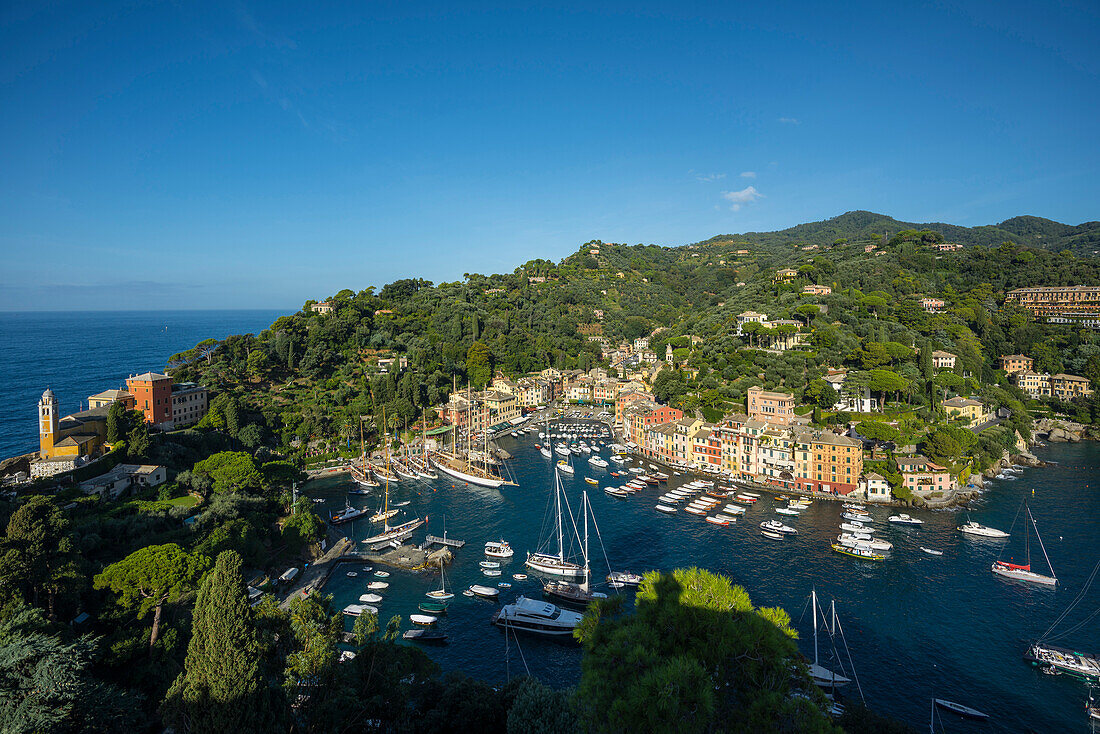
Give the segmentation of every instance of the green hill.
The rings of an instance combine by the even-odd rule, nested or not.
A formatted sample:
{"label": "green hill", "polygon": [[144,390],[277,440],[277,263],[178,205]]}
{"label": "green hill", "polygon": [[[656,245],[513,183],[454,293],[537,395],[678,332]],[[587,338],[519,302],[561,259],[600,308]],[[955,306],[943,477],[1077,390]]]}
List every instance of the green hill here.
{"label": "green hill", "polygon": [[869,242],[877,236],[892,236],[903,230],[930,230],[941,233],[945,240],[969,246],[978,245],[995,246],[1009,240],[1018,244],[1058,252],[1067,249],[1078,255],[1094,256],[1100,253],[1100,222],[1087,222],[1073,226],[1034,216],[1021,216],[1012,218],[995,225],[968,227],[939,222],[925,223],[903,222],[888,216],[866,211],[853,211],[822,221],[800,224],[787,229],[771,232],[754,232],[716,236],[700,244],[713,244],[725,242],[742,242],[779,248],[796,243],[826,245],[843,238],[853,242]]}

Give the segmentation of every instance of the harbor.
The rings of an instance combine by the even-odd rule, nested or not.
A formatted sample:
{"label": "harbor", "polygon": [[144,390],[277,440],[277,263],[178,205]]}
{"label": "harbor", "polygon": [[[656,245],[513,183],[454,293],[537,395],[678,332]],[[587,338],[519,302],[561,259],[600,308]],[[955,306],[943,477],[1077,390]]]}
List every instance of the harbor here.
{"label": "harbor", "polygon": [[[619,500],[601,490],[615,482],[608,472],[579,459],[574,476],[562,476],[563,488],[575,513],[586,490],[603,541],[591,540],[595,582],[602,582],[609,568],[636,572],[698,566],[722,573],[744,586],[758,604],[785,607],[799,630],[803,654],[811,655],[806,599],[815,587],[820,600],[834,601],[844,620],[853,661],[869,705],[922,728],[927,724],[926,704],[934,694],[993,714],[1009,730],[1025,725],[1041,731],[1080,729],[1084,687],[1065,675],[1047,676],[1023,659],[1029,647],[1081,591],[1096,560],[1095,528],[1100,526],[1100,500],[1089,480],[1100,473],[1100,450],[1093,443],[1044,447],[1040,457],[1058,464],[1024,471],[1016,481],[992,481],[968,511],[908,511],[924,523],[914,527],[887,521],[898,509],[866,506],[880,537],[893,545],[880,563],[852,558],[832,551],[844,508],[839,503],[815,502],[796,517],[776,513],[784,504],[764,495],[734,522],[722,527],[682,511],[668,516],[654,509],[658,496],[695,478],[672,475],[666,484]],[[546,460],[536,447],[538,431],[497,439],[514,458],[508,464],[519,486],[492,489],[451,480],[405,481],[390,485],[391,502],[410,501],[402,517],[428,518],[406,549],[432,535],[466,540],[446,569],[446,586],[457,594],[437,626],[449,636],[446,645],[424,649],[445,669],[461,669],[493,682],[524,672],[524,661],[541,681],[569,686],[578,680],[580,652],[571,642],[526,635],[506,637],[489,622],[502,604],[458,593],[474,584],[501,584],[499,602],[510,603],[520,595],[541,599],[542,589],[534,575],[523,581],[525,553],[540,550],[558,455]],[[956,529],[969,519],[1007,531],[1026,498],[1060,581],[1055,589],[1003,579],[989,571],[994,561],[1023,559],[1025,527],[1017,522],[1008,541],[972,537]],[[440,573],[430,565],[418,572],[394,570],[378,607],[381,620],[416,613],[427,592],[440,587]],[[350,483],[346,475],[315,480],[304,487],[307,494],[325,500],[325,511],[341,509]],[[338,609],[358,601],[365,579],[333,573],[324,587]],[[501,561],[499,578],[485,576],[483,544],[503,539],[511,543],[516,556]],[[1097,629],[1087,626],[1068,639],[1051,642],[1089,651],[1100,650]],[[774,518],[799,531],[780,542],[760,535],[759,523]],[[378,530],[365,518],[339,530],[356,542]],[[1092,588],[1078,611],[1078,618],[1100,607],[1100,590]],[[352,505],[377,506],[379,497],[351,497]],[[946,731],[966,731],[966,724],[948,721]],[[599,592],[632,594],[596,584]],[[987,676],[974,660],[998,672]],[[584,482],[586,476],[598,480],[598,488]]]}

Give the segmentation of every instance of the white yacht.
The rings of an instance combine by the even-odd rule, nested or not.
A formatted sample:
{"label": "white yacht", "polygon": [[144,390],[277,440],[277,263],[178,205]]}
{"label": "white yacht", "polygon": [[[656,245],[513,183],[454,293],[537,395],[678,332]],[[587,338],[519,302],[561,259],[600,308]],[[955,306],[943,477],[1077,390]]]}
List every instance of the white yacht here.
{"label": "white yacht", "polygon": [[552,458],[552,453],[547,447],[543,446],[539,450],[543,457],[548,459]]}
{"label": "white yacht", "polygon": [[777,520],[768,520],[761,523],[760,524],[761,529],[770,531],[774,533],[781,533],[787,535],[797,534],[797,530],[785,525]]}
{"label": "white yacht", "polygon": [[505,605],[492,617],[492,622],[498,626],[540,634],[555,636],[570,636],[582,619],[582,614],[565,609],[550,603],[521,596],[512,604]]}
{"label": "white yacht", "polygon": [[587,459],[589,464],[600,468],[604,468],[608,467],[608,462],[596,454]]}
{"label": "white yacht", "polygon": [[923,521],[917,518],[915,518],[907,514],[902,513],[897,515],[892,515],[888,518],[888,522],[906,525],[922,525]]}
{"label": "white yacht", "polygon": [[869,534],[865,533],[842,533],[837,538],[837,542],[848,547],[866,547],[876,551],[887,551],[892,550],[893,544],[888,541],[876,538]]}
{"label": "white yacht", "polygon": [[981,537],[1001,539],[1009,537],[1009,533],[993,528],[981,525],[973,521],[969,521],[958,528],[960,532]]}

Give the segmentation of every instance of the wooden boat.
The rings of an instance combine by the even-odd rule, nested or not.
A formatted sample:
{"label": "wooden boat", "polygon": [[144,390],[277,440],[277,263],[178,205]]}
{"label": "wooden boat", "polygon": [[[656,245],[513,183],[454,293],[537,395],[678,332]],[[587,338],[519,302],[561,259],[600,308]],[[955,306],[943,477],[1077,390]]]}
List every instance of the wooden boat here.
{"label": "wooden boat", "polygon": [[596,479],[589,477],[585,477],[585,482],[589,484],[594,486],[598,486],[598,482]]}
{"label": "wooden boat", "polygon": [[493,561],[479,561],[479,566],[484,569],[499,569],[501,563]]}
{"label": "wooden boat", "polygon": [[719,518],[718,516],[707,516],[705,519],[708,523],[721,526],[727,526],[731,523],[728,520]]}
{"label": "wooden boat", "polygon": [[695,507],[689,506],[684,509],[685,512],[692,514],[701,516],[706,514],[706,510]]}
{"label": "wooden boat", "polygon": [[501,571],[498,569],[483,569],[482,572],[484,576],[491,577],[498,577],[501,575]]}
{"label": "wooden boat", "polygon": [[988,714],[982,712],[972,708],[950,701],[942,699],[934,699],[936,706],[949,712],[967,718],[977,720],[985,720],[989,718]]}

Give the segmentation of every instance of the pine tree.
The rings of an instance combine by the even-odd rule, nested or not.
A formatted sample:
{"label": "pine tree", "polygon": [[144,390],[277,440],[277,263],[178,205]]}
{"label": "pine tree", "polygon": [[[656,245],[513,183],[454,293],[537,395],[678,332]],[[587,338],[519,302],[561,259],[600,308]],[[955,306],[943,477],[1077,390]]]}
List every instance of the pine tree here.
{"label": "pine tree", "polygon": [[150,439],[147,424],[142,420],[131,430],[127,438],[128,456],[132,459],[144,458],[149,450],[150,446]]}
{"label": "pine tree", "polygon": [[236,399],[231,398],[227,401],[224,411],[226,426],[226,430],[229,435],[236,438],[240,428],[240,420],[239,405]]}
{"label": "pine tree", "polygon": [[224,551],[218,555],[213,569],[204,579],[199,591],[193,616],[192,634],[183,671],[171,686],[162,708],[165,721],[179,732],[198,734],[229,732],[237,734],[266,730],[267,724],[263,719],[271,709],[264,705],[265,686],[261,673],[263,652],[258,633],[252,622],[241,573],[241,558],[235,551]]}
{"label": "pine tree", "polygon": [[106,442],[113,445],[123,438],[125,432],[126,422],[125,408],[122,402],[116,401],[111,404],[108,412],[106,430],[107,428]]}

